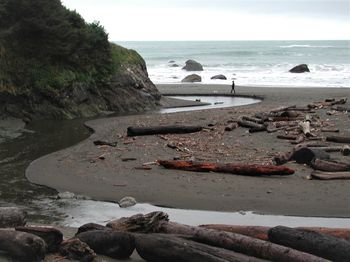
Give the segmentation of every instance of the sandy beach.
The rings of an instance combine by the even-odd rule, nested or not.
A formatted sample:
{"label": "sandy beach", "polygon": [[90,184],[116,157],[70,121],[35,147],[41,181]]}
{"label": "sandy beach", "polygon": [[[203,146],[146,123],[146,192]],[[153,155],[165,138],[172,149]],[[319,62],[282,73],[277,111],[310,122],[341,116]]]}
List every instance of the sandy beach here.
{"label": "sandy beach", "polygon": [[[329,98],[349,97],[349,88],[286,88],[248,87],[236,86],[236,93],[241,96],[252,96],[264,98],[261,103],[246,106],[165,114],[150,113],[146,114],[98,119],[85,124],[95,132],[87,139],[74,146],[43,157],[33,162],[26,171],[26,175],[31,182],[48,186],[61,191],[68,191],[89,196],[97,200],[117,201],[125,196],[133,196],[140,202],[163,206],[190,209],[228,211],[252,211],[269,214],[334,217],[350,217],[348,202],[350,180],[321,181],[305,179],[312,172],[309,167],[290,162],[286,165],[296,171],[294,175],[286,177],[251,177],[214,173],[196,173],[166,169],[152,164],[150,170],[137,169],[144,163],[153,162],[159,159],[172,159],[182,154],[166,145],[173,141],[183,143],[195,159],[204,161],[266,164],[271,163],[274,155],[279,152],[287,152],[293,147],[288,141],[276,139],[276,133],[261,132],[249,134],[245,128],[238,128],[230,132],[223,132],[227,121],[233,121],[244,115],[252,115],[256,112],[264,112],[277,107],[291,105],[302,106]],[[150,136],[131,138],[126,136],[127,126],[153,126],[174,124],[199,125],[210,128],[197,133],[180,135]],[[185,85],[157,85],[162,94],[229,94],[230,86],[222,85],[203,85],[187,84]],[[342,134],[350,134],[349,118],[347,114],[326,115],[326,110],[318,110],[317,113],[337,126]],[[96,140],[100,140],[118,143],[117,147],[97,147],[92,142]],[[184,102],[164,99],[164,106],[182,106]],[[332,157],[349,162],[349,158],[342,157],[335,152]],[[134,161],[122,161],[132,157]]]}

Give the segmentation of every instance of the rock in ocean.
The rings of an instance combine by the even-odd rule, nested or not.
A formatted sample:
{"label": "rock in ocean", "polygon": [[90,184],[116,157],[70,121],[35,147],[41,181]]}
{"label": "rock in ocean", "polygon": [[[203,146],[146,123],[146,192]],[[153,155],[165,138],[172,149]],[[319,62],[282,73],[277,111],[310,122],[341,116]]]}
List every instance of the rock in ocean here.
{"label": "rock in ocean", "polygon": [[187,59],[186,64],[182,69],[186,70],[187,71],[203,71],[203,66],[201,64],[194,60],[188,60]]}

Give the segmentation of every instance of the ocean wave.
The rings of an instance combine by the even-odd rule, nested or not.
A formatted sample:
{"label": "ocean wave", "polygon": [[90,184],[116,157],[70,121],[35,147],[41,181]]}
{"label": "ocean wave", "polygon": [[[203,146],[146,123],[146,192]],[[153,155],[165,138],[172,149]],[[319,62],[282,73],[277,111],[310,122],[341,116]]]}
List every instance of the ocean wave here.
{"label": "ocean wave", "polygon": [[303,45],[293,44],[295,45],[280,46],[280,48],[301,48],[299,47],[304,48],[333,48],[333,46],[319,45]]}

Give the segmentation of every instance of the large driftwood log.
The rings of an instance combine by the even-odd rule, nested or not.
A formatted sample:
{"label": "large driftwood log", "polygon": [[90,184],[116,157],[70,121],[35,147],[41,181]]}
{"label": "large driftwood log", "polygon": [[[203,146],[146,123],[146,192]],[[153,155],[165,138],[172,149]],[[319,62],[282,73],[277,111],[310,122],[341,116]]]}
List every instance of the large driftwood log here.
{"label": "large driftwood log", "polygon": [[279,261],[325,261],[325,260],[312,255],[291,249],[283,246],[277,245],[261,240],[238,234],[196,227],[189,226],[171,222],[168,222],[168,215],[162,212],[154,212],[144,216],[140,214],[127,218],[123,218],[119,220],[112,221],[107,225],[115,230],[132,232],[155,233],[177,234],[190,236],[192,240],[206,244],[231,250],[251,256],[270,260]]}
{"label": "large driftwood log", "polygon": [[350,136],[327,136],[326,139],[327,141],[339,143],[350,143]]}
{"label": "large driftwood log", "polygon": [[75,238],[71,238],[73,239],[69,239],[62,242],[59,250],[60,254],[71,260],[77,260],[87,262],[93,261],[96,257],[96,253],[85,243]]}
{"label": "large driftwood log", "polygon": [[269,230],[268,233],[269,240],[274,243],[286,246],[321,257],[335,261],[349,261],[350,257],[350,242],[343,239],[336,238],[331,236],[316,232],[312,231],[288,228],[288,227],[279,226]]}
{"label": "large driftwood log", "polygon": [[158,160],[157,162],[162,166],[169,169],[176,169],[188,171],[203,172],[216,172],[233,174],[251,176],[259,176],[282,175],[291,175],[295,171],[287,167],[268,165],[260,165],[236,164],[231,163],[225,164],[204,162],[180,161],[172,160]]}
{"label": "large driftwood log", "polygon": [[110,228],[99,224],[93,223],[89,223],[85,224],[79,227],[77,232],[76,235],[81,233],[90,231],[99,230],[110,230]]}
{"label": "large driftwood log", "polygon": [[251,257],[238,253],[224,249],[210,246],[172,235],[156,234],[137,234],[135,236],[136,248],[139,255],[147,261],[160,262],[180,262],[204,261],[207,262],[231,262],[266,261],[257,258]]}
{"label": "large driftwood log", "polygon": [[43,239],[39,237],[32,234],[10,230],[0,230],[0,250],[6,253],[16,260],[25,262],[29,261],[33,262],[40,261],[45,257],[46,251],[46,245]]}
{"label": "large driftwood log", "polygon": [[29,227],[15,227],[16,231],[26,232],[37,236],[43,239],[45,242],[47,246],[47,250],[48,252],[52,252],[57,251],[60,245],[63,240],[63,236],[62,232],[57,229],[50,227],[35,227],[31,226]]}
{"label": "large driftwood log", "polygon": [[328,180],[345,179],[350,179],[350,172],[327,172],[313,171],[311,174],[311,178],[323,180]]}
{"label": "large driftwood log", "polygon": [[[211,224],[205,225],[200,225],[200,227],[235,233],[244,235],[264,240],[268,240],[268,230],[273,227],[259,226],[249,226],[233,225]],[[349,241],[350,239],[350,228],[336,228],[314,227],[298,227],[295,229],[300,229],[318,232],[335,237],[345,239]]]}
{"label": "large driftwood log", "polygon": [[321,171],[332,172],[337,172],[350,171],[350,164],[339,162],[333,161],[329,161],[317,159],[313,159],[310,164],[313,169]]}
{"label": "large driftwood log", "polygon": [[91,248],[98,254],[100,254],[119,259],[125,259],[129,257],[133,252],[135,248],[134,237],[130,234],[122,232],[118,232],[110,230],[92,230],[94,231],[89,231],[78,234],[76,237],[77,238],[88,245]]}
{"label": "large driftwood log", "polygon": [[15,207],[0,207],[0,228],[7,228],[19,226],[24,226],[26,223],[26,212],[23,210],[19,208]]}
{"label": "large driftwood log", "polygon": [[161,126],[141,127],[128,127],[127,130],[127,135],[130,136],[141,136],[145,135],[166,134],[180,134],[198,132],[200,131],[204,128],[200,126],[181,126],[176,125],[172,126]]}

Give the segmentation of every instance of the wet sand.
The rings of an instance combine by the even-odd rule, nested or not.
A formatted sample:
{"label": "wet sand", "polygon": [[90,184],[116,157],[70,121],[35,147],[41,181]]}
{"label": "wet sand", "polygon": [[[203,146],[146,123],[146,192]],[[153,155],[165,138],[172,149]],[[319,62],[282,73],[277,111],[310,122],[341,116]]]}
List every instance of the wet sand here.
{"label": "wet sand", "polygon": [[[43,157],[33,162],[28,168],[26,174],[31,182],[48,186],[61,191],[70,191],[78,194],[87,195],[98,200],[117,201],[125,196],[133,196],[140,202],[177,208],[227,211],[252,211],[269,214],[334,217],[350,217],[350,210],[348,206],[350,181],[328,181],[306,180],[311,171],[309,167],[292,163],[286,165],[296,170],[295,175],[284,177],[249,177],[212,173],[199,173],[169,170],[152,164],[152,170],[139,170],[143,163],[152,162],[158,159],[172,159],[181,153],[168,147],[169,141],[183,141],[190,153],[200,160],[247,163],[270,163],[276,153],[292,150],[292,146],[289,142],[277,139],[275,133],[262,132],[250,134],[242,127],[230,132],[223,132],[226,121],[236,120],[243,115],[251,115],[256,112],[264,112],[280,106],[293,105],[305,106],[310,103],[328,98],[349,97],[350,89],[324,88],[290,88],[244,87],[236,86],[237,95],[263,97],[262,103],[245,106],[167,114],[150,114],[99,119],[85,123],[96,132],[88,139],[72,147]],[[199,133],[180,135],[138,137],[134,139],[126,137],[127,126],[137,125],[166,125],[166,124],[212,125],[212,130],[205,130]],[[228,94],[231,88],[224,85],[159,85],[159,90],[164,94]],[[325,115],[326,110],[319,110],[318,114],[322,114],[338,127],[342,133],[350,133],[350,122],[347,114],[329,116]],[[118,141],[118,147],[98,147],[93,145],[93,140]],[[171,106],[175,102],[168,99],[165,106]],[[135,161],[121,161],[126,158],[135,158]],[[338,158],[340,154],[334,153],[332,157]],[[181,106],[183,102],[177,101],[177,106]]]}

